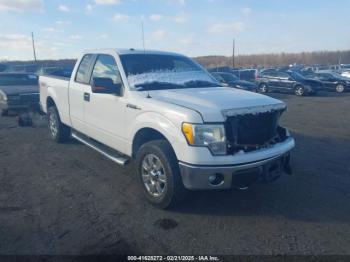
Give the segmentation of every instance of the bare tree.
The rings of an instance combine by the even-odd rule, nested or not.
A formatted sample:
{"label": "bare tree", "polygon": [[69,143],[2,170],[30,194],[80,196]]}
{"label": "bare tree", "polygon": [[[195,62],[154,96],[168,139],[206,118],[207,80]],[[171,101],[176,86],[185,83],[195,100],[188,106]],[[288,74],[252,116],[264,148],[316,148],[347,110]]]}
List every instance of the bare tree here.
{"label": "bare tree", "polygon": [[[337,64],[340,62],[345,64],[350,63],[350,50],[346,51],[321,51],[313,52],[291,53],[282,53],[264,54],[244,55],[240,55],[235,57],[235,63],[237,67],[263,67],[280,66],[284,66],[292,64],[302,64],[306,65],[321,64]],[[197,61],[206,67],[211,67],[232,66],[232,57],[220,56],[204,56],[195,58]]]}

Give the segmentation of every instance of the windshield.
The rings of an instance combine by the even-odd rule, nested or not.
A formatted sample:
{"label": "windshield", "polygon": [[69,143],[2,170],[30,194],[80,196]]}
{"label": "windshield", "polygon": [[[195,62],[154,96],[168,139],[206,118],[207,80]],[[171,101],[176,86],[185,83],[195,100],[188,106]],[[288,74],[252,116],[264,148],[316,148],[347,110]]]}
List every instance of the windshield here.
{"label": "windshield", "polygon": [[159,90],[168,89],[191,88],[214,87],[220,86],[216,79],[210,75],[192,60],[186,57],[173,55],[143,54],[128,54],[120,56],[131,90]]}
{"label": "windshield", "polygon": [[235,82],[239,80],[238,77],[237,77],[232,74],[221,74],[221,76],[227,83],[231,83]]}
{"label": "windshield", "polygon": [[20,86],[31,85],[38,85],[38,78],[36,75],[26,74],[7,74],[3,75],[0,75],[0,85],[3,86],[15,86],[22,85]]}
{"label": "windshield", "polygon": [[340,74],[332,72],[330,72],[329,75],[334,78],[342,78],[342,76]]}

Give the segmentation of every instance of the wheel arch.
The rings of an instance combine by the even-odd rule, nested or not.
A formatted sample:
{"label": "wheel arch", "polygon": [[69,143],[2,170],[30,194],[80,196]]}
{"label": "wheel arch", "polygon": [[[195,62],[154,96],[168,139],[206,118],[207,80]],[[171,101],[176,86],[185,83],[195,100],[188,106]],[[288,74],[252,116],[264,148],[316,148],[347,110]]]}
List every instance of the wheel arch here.
{"label": "wheel arch", "polygon": [[[182,114],[168,114],[165,111],[164,114],[157,112],[143,112],[133,117],[133,121],[127,126],[126,131],[126,140],[128,141],[126,149],[126,154],[130,156],[135,156],[140,144],[140,140],[134,140],[142,138],[141,142],[149,141],[160,138],[168,141],[175,153],[177,159],[181,159],[183,157],[183,153],[184,147],[187,147],[187,143],[185,137],[182,132],[181,126],[183,121],[190,121]],[[194,119],[195,122],[200,121],[198,116],[198,120]],[[138,143],[134,142],[138,141]]]}
{"label": "wheel arch", "polygon": [[135,158],[138,151],[141,147],[144,144],[152,141],[159,140],[164,140],[168,142],[175,153],[170,141],[169,141],[165,135],[164,135],[159,131],[153,128],[149,127],[144,127],[139,130],[138,130],[134,136],[132,143],[132,157]]}
{"label": "wheel arch", "polygon": [[300,83],[301,82],[297,82],[293,84],[293,90],[295,90],[295,88],[299,86],[305,89],[305,88],[304,84]]}
{"label": "wheel arch", "polygon": [[51,96],[48,96],[46,100],[46,105],[47,111],[50,107],[55,106],[57,107],[56,104],[54,100]]}
{"label": "wheel arch", "polygon": [[268,83],[264,81],[262,83],[261,81],[258,85],[259,89],[262,85],[266,85],[264,86],[268,87]]}

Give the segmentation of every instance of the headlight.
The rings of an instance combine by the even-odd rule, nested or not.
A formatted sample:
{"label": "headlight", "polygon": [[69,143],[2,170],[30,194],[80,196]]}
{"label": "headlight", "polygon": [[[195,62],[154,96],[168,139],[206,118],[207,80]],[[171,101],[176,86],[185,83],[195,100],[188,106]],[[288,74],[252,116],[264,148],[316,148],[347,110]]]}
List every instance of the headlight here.
{"label": "headlight", "polygon": [[215,124],[197,124],[183,123],[182,130],[185,136],[187,141],[191,146],[195,146],[208,147],[210,151],[211,151],[213,155],[222,155],[226,154],[227,143],[226,142],[225,129],[223,125]]}
{"label": "headlight", "polygon": [[7,101],[7,96],[1,93],[0,94],[0,100]]}

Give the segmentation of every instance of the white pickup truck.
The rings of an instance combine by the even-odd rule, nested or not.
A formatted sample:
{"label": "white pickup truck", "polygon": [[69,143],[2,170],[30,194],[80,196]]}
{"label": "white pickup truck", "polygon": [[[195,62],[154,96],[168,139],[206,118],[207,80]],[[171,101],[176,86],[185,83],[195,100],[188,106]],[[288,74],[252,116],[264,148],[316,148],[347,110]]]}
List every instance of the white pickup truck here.
{"label": "white pickup truck", "polygon": [[72,137],[92,148],[119,164],[124,165],[131,159],[135,159],[136,171],[146,198],[157,207],[164,208],[174,205],[185,197],[187,190],[201,190],[239,188],[246,189],[255,181],[272,181],[278,178],[283,172],[290,173],[290,153],[295,143],[288,130],[279,125],[279,118],[287,107],[283,102],[263,95],[222,86],[204,69],[194,61],[187,57],[173,53],[127,49],[107,49],[85,52],[77,62],[70,79],[56,77],[40,76],[40,104],[43,112],[47,113],[50,134],[56,142],[63,142]]}

